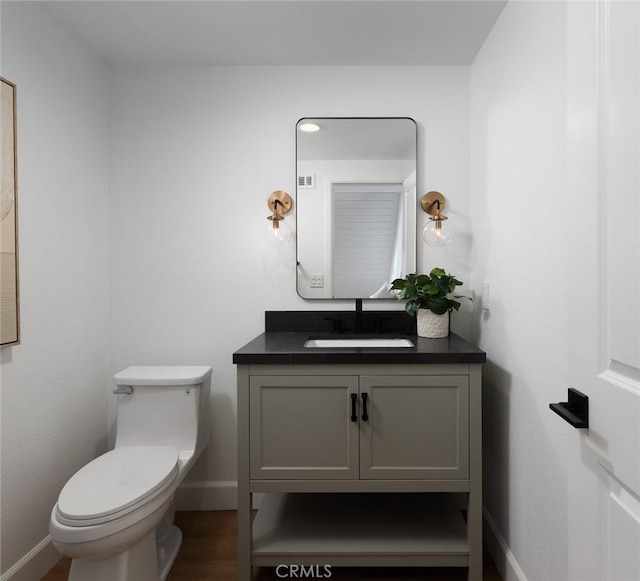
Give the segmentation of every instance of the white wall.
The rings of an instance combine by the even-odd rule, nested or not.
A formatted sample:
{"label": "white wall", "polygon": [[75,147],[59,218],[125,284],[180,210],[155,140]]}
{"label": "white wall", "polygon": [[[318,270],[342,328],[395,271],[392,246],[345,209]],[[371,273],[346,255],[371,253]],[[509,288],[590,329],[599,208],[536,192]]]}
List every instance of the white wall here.
{"label": "white wall", "polygon": [[491,284],[491,311],[481,314],[477,305],[479,322],[474,334],[481,347],[487,351],[489,362],[485,368],[484,414],[484,502],[495,531],[511,552],[505,571],[510,576],[516,572],[530,581],[567,579],[567,475],[563,464],[570,429],[548,410],[548,403],[561,399],[567,388],[567,305],[572,292],[579,292],[580,282],[566,280],[566,248],[571,229],[571,214],[565,189],[566,93],[566,7],[562,3],[509,2],[471,68],[471,211],[473,223],[473,288],[480,289],[484,280]]}
{"label": "white wall", "polygon": [[106,449],[107,317],[107,88],[105,67],[37,9],[25,3],[2,2],[2,75],[17,84],[18,130],[18,191],[20,286],[22,344],[2,349],[2,439],[2,570],[4,574],[33,549],[46,549],[14,579],[38,579],[60,556],[46,550],[49,515],[64,482],[82,465]]}
{"label": "white wall", "polygon": [[[451,215],[463,229],[468,227],[468,189],[469,91],[467,67],[434,68],[316,67],[311,78],[299,67],[115,67],[110,74],[110,217],[111,371],[133,364],[186,363],[213,365],[212,438],[207,457],[196,466],[189,479],[206,488],[208,506],[230,501],[236,476],[235,370],[231,353],[262,331],[264,310],[331,309],[332,302],[305,302],[295,294],[295,246],[277,252],[265,247],[262,236],[267,224],[267,196],[278,188],[295,194],[295,123],[303,116],[411,116],[419,126],[419,193],[438,188],[451,200]],[[467,282],[470,273],[468,237],[462,236],[456,248],[419,250],[419,269],[445,266]],[[353,303],[341,302],[338,307],[353,309]],[[465,326],[462,313],[457,324]]]}

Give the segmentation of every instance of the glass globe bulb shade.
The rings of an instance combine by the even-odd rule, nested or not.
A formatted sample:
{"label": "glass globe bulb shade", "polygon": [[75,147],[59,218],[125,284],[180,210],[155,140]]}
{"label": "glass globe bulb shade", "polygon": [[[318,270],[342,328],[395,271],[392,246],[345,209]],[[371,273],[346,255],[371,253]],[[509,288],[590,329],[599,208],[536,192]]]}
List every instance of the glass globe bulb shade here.
{"label": "glass globe bulb shade", "polygon": [[274,228],[274,223],[270,220],[267,226],[266,237],[268,245],[273,246],[281,246],[286,245],[292,240],[292,231],[288,224],[283,220],[279,220],[277,228]]}
{"label": "glass globe bulb shade", "polygon": [[441,221],[429,220],[423,230],[422,235],[425,242],[431,246],[443,246],[450,243],[452,240],[455,232],[454,231],[447,221]]}

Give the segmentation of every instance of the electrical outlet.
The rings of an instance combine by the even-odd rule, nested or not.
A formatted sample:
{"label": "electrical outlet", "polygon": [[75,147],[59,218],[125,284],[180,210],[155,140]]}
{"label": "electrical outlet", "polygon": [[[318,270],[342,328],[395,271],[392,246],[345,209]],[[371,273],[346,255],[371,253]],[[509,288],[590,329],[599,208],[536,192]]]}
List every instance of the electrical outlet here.
{"label": "electrical outlet", "polygon": [[311,274],[310,277],[310,287],[313,288],[323,288],[324,284],[324,279],[323,274]]}

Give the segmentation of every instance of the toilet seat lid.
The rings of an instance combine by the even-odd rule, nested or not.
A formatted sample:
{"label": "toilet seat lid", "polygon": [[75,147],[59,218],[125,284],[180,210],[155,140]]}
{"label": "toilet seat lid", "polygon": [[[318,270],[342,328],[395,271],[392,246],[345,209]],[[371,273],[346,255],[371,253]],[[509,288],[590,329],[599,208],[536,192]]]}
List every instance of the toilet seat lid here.
{"label": "toilet seat lid", "polygon": [[74,520],[100,519],[129,508],[134,508],[148,497],[154,496],[174,480],[178,470],[178,451],[172,446],[129,446],[115,449],[97,458],[82,468],[69,480],[60,493],[57,505],[58,514],[67,519]]}

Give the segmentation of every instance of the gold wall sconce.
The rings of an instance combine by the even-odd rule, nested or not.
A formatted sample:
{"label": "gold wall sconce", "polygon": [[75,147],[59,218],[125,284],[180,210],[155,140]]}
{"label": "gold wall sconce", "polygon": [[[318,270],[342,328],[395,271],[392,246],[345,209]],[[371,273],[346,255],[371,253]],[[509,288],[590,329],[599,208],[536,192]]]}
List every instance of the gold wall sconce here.
{"label": "gold wall sconce", "polygon": [[421,198],[421,206],[423,211],[429,214],[429,220],[423,230],[422,236],[424,240],[428,245],[435,246],[443,246],[451,242],[453,238],[454,231],[447,222],[448,217],[441,213],[446,207],[446,201],[444,196],[440,192],[434,191],[430,191]]}
{"label": "gold wall sconce", "polygon": [[284,216],[291,210],[293,203],[291,196],[287,192],[280,190],[272,192],[268,199],[268,206],[272,213],[267,219],[271,222],[268,226],[268,240],[273,244],[288,244],[292,238],[292,232],[290,227],[284,222]]}

